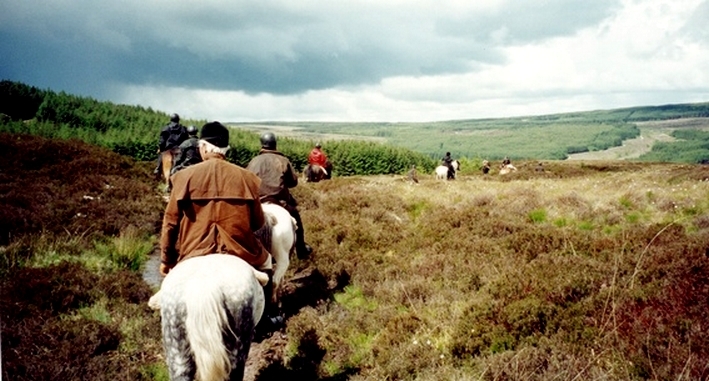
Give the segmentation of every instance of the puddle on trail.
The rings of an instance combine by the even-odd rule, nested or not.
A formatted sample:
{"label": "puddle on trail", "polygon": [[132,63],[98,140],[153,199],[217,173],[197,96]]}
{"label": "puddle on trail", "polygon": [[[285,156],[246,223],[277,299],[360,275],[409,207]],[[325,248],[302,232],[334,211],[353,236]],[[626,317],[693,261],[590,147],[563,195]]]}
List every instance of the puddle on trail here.
{"label": "puddle on trail", "polygon": [[151,254],[147,262],[145,263],[142,275],[143,279],[153,288],[158,289],[160,286],[163,279],[162,275],[159,273],[160,259],[160,255],[158,250]]}

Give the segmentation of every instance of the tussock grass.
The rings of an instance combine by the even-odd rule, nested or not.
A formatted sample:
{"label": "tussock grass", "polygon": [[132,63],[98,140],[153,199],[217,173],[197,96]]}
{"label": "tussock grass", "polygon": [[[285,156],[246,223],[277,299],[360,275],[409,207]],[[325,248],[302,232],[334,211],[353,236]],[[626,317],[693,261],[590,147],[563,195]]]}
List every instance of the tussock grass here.
{"label": "tussock grass", "polygon": [[[326,182],[302,184],[293,191],[299,202],[308,241],[317,250],[308,261],[293,258],[283,302],[288,311],[284,350],[274,349],[255,379],[360,380],[575,380],[588,379],[625,380],[659,379],[696,380],[709,378],[709,241],[709,167],[661,164],[547,162],[543,173],[533,171],[535,163],[521,163],[518,172],[505,176],[470,173],[454,181],[436,181],[431,174],[421,174],[417,185],[398,176],[338,177]],[[13,153],[45,147],[19,170],[9,164],[1,168],[6,192],[0,200],[2,226],[0,305],[2,317],[3,378],[15,380],[62,379],[165,379],[158,315],[146,306],[152,291],[136,271],[153,245],[163,205],[148,167],[78,143],[57,142],[22,136],[1,142]],[[76,153],[84,162],[54,159],[61,152]],[[20,181],[29,173],[37,182]]]}
{"label": "tussock grass", "polygon": [[331,277],[345,270],[351,282],[324,307],[309,312],[306,321],[296,314],[289,323],[290,347],[296,347],[304,331],[316,336],[324,354],[318,366],[318,378],[338,377],[356,368],[355,380],[400,379],[404,380],[609,379],[703,379],[709,375],[709,319],[699,312],[709,303],[708,259],[709,169],[699,166],[554,163],[543,173],[516,172],[517,177],[470,175],[446,182],[423,176],[419,184],[408,183],[395,176],[353,177],[297,187],[308,239],[318,249],[310,264]]}
{"label": "tussock grass", "polygon": [[10,380],[90,379],[95,380],[166,379],[161,354],[159,316],[146,306],[152,290],[136,271],[153,247],[162,203],[149,176],[149,164],[141,165],[111,152],[76,141],[50,140],[32,136],[0,134],[3,148],[9,155],[21,157],[21,161],[5,161],[0,164],[1,191],[0,205],[0,307],[2,330],[2,378]]}

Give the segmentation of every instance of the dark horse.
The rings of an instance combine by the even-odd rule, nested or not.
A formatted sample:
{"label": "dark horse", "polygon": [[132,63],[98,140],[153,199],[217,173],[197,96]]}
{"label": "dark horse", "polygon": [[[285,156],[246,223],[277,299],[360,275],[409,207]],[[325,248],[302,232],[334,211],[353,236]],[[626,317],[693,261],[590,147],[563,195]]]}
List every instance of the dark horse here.
{"label": "dark horse", "polygon": [[305,169],[303,175],[306,182],[318,182],[322,180],[327,180],[331,178],[332,174],[332,165],[328,160],[324,167],[320,166],[316,164],[308,164]]}

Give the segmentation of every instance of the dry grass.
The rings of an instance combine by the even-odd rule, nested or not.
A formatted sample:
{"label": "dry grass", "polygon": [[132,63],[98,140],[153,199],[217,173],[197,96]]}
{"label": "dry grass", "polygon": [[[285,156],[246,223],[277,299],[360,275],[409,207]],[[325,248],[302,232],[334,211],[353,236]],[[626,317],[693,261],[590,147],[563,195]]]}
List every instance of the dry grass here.
{"label": "dry grass", "polygon": [[[397,176],[353,177],[300,185],[295,189],[309,242],[317,250],[309,260],[293,260],[282,300],[288,321],[283,333],[260,341],[264,361],[253,375],[256,380],[294,379],[323,380],[635,380],[650,379],[701,380],[709,378],[709,239],[709,168],[702,166],[596,162],[547,162],[543,174],[531,163],[515,163],[520,171],[507,176],[468,174],[454,181],[435,181],[431,175],[422,175],[417,185]],[[47,141],[30,137],[3,138],[4,149],[13,155],[28,151],[32,160],[2,167],[2,282],[1,293],[3,378],[15,380],[72,379],[165,380],[158,316],[146,307],[151,291],[134,268],[159,224],[161,203],[148,164],[140,165],[83,144]],[[108,159],[119,164],[105,166],[86,158]],[[62,160],[73,155],[81,160]]]}
{"label": "dry grass", "polygon": [[349,376],[355,380],[410,379],[432,380],[471,379],[508,380],[597,379],[705,379],[709,371],[709,319],[701,313],[709,301],[709,225],[709,168],[696,166],[608,163],[549,163],[545,174],[528,171],[535,163],[521,163],[521,170],[510,177],[473,175],[446,182],[424,177],[419,184],[409,183],[397,176],[346,178],[300,187],[296,196],[302,201],[308,239],[318,249],[311,264],[330,277],[346,271],[350,284],[314,313],[293,316],[288,330],[294,347],[305,329],[313,331],[325,352],[319,367],[321,379]]}

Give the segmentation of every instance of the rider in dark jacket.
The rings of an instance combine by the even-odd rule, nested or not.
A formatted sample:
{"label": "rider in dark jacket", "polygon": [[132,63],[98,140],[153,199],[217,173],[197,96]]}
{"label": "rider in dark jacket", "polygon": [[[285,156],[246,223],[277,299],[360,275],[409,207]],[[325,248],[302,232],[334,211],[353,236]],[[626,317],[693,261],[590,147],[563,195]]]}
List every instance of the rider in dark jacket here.
{"label": "rider in dark jacket", "polygon": [[[180,119],[178,114],[173,113],[170,117],[170,122],[165,126],[162,129],[159,136],[158,159],[158,164],[155,170],[156,176],[162,173],[165,178],[164,180],[167,181],[174,162],[174,158],[178,151],[181,143],[189,138],[189,136],[185,127],[179,123]],[[171,167],[169,168],[164,168],[163,161]]]}
{"label": "rider in dark jacket", "polygon": [[452,164],[453,160],[452,160],[450,152],[446,152],[445,156],[442,159],[443,164],[448,168],[447,179],[451,179],[455,178],[455,171]]}
{"label": "rider in dark jacket", "polygon": [[174,160],[174,165],[171,171],[172,174],[191,165],[196,164],[202,161],[199,151],[199,140],[197,137],[197,128],[191,124],[187,129],[188,136],[190,137],[179,145],[179,151]]}
{"label": "rider in dark jacket", "polygon": [[261,202],[273,202],[282,206],[290,213],[297,222],[296,237],[296,251],[299,258],[307,258],[313,249],[305,243],[303,224],[297,206],[297,202],[290,193],[289,189],[298,185],[298,178],[296,173],[287,157],[277,150],[276,136],[268,131],[260,137],[262,148],[258,155],[251,160],[246,169],[254,173],[262,180],[259,191]]}

